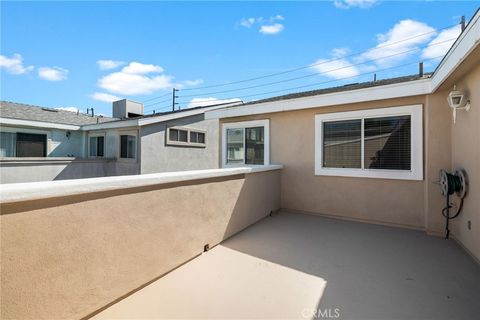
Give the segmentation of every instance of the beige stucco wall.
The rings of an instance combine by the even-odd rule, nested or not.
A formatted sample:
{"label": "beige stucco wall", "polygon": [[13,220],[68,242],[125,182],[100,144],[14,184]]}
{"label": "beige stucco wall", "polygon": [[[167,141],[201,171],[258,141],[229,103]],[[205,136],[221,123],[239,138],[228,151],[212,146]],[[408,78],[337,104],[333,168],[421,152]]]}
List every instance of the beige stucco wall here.
{"label": "beige stucco wall", "polygon": [[[423,229],[425,217],[424,212],[424,181],[417,181],[321,176],[314,176],[314,164],[315,114],[418,104],[425,105],[425,96],[419,96],[404,99],[395,99],[356,104],[317,108],[275,113],[250,117],[224,119],[222,122],[258,119],[270,119],[270,148],[271,162],[284,165],[281,175],[281,200],[282,208],[299,211],[365,221],[391,224]],[[423,107],[426,114],[427,107]]]}
{"label": "beige stucco wall", "polygon": [[[457,117],[456,124],[452,125],[451,131],[452,149],[451,160],[452,158],[452,169],[459,167],[464,168],[468,175],[469,181],[469,193],[465,199],[462,213],[453,222],[453,234],[456,239],[480,261],[480,64],[475,67],[457,82],[457,89],[466,92],[471,102],[471,108],[469,112],[461,111],[457,112]],[[471,230],[468,229],[468,221],[471,221]]]}
{"label": "beige stucco wall", "polygon": [[95,193],[19,203],[2,203],[1,228],[1,319],[57,319],[85,317],[201,253],[205,244],[214,245],[274,211],[280,208],[280,181],[279,170],[146,187]]}

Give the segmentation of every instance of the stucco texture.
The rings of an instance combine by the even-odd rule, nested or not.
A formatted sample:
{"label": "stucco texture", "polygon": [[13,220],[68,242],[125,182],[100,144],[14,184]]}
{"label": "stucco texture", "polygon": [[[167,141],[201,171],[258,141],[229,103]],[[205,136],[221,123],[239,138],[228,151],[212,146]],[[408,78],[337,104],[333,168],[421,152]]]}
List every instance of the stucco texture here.
{"label": "stucco texture", "polygon": [[86,194],[61,198],[53,198],[23,203],[2,203],[1,228],[1,319],[58,319],[86,317],[171,270],[202,252],[205,244],[212,246],[280,208],[280,178],[277,170],[272,171],[180,183]]}

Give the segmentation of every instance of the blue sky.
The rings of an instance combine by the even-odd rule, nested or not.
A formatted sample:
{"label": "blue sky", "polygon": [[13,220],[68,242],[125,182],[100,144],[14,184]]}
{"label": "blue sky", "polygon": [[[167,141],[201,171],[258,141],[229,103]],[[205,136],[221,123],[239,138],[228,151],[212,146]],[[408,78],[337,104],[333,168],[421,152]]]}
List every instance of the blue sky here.
{"label": "blue sky", "polygon": [[[94,107],[96,112],[111,115],[111,100],[121,98],[143,101],[164,95],[164,97],[145,102],[146,112],[169,110],[169,95],[173,86],[182,89],[178,92],[181,109],[223,99],[240,99],[247,101],[283,94],[370,80],[376,71],[378,79],[414,73],[419,69],[416,63],[424,59],[427,71],[432,70],[459,32],[457,24],[463,14],[469,19],[480,5],[480,1],[424,2],[395,2],[368,0],[340,0],[333,2],[1,2],[1,99],[44,106],[59,107],[77,107],[85,113],[87,107]],[[302,66],[308,67],[296,71],[236,84],[227,83],[285,71]],[[202,88],[218,84],[228,84],[220,87]],[[254,87],[248,89],[232,91],[243,87]]]}

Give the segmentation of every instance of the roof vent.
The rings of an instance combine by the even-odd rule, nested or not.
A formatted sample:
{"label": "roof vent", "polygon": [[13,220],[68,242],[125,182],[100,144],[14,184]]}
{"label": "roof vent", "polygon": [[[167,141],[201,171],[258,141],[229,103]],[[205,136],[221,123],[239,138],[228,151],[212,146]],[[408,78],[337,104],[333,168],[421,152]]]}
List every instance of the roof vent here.
{"label": "roof vent", "polygon": [[129,118],[134,118],[139,117],[144,115],[144,108],[143,104],[138,102],[132,101],[125,99],[113,102],[112,107],[112,113],[113,117],[122,119]]}

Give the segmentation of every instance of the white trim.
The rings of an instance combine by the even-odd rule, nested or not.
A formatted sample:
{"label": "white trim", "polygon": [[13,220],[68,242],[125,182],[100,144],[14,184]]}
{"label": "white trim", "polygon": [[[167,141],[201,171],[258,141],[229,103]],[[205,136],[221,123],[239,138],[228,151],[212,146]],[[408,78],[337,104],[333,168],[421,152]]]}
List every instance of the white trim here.
{"label": "white trim", "polygon": [[446,80],[467,57],[480,43],[480,11],[473,17],[466,28],[455,42],[437,68],[432,78],[432,92],[436,91],[441,84]]}
{"label": "white trim", "polygon": [[413,81],[360,89],[298,98],[246,105],[210,111],[205,113],[205,119],[215,119],[250,115],[315,108],[354,103],[373,101],[427,94],[431,93],[431,84],[430,79],[422,79]]}
{"label": "white trim", "polygon": [[26,120],[6,118],[0,118],[0,124],[5,125],[22,126],[42,128],[48,128],[65,130],[74,131],[79,130],[82,128],[80,126],[63,124],[46,122],[38,121]]}
{"label": "white trim", "polygon": [[[391,179],[416,180],[423,180],[423,106],[420,104],[413,105],[394,107],[342,112],[315,115],[315,175],[326,176],[361,177]],[[407,171],[403,170],[368,169],[336,168],[325,168],[322,161],[323,143],[323,132],[322,128],[324,122],[332,121],[358,119],[362,119],[362,168],[364,167],[363,162],[363,119],[376,117],[397,116],[402,115],[411,115],[411,170]]]}
{"label": "white trim", "polygon": [[[107,149],[106,146],[107,139],[106,136],[106,132],[102,132],[94,131],[93,132],[89,132],[87,136],[87,157],[90,158],[105,158],[105,155]],[[91,156],[90,153],[90,138],[92,138],[93,137],[103,137],[104,139],[103,153],[104,155],[102,156]],[[98,143],[98,138],[97,140],[97,145]]]}
{"label": "white trim", "polygon": [[169,183],[230,176],[241,174],[248,174],[282,169],[282,165],[270,165],[252,168],[244,167],[240,168],[197,170],[136,175],[94,178],[36,182],[5,184],[9,187],[0,188],[0,200],[2,203],[23,201],[66,196],[127,188],[139,187],[165,184]]}
{"label": "white trim", "polygon": [[[139,146],[138,131],[136,130],[128,130],[126,131],[119,131],[118,134],[118,142],[119,144],[117,157],[118,161],[125,162],[137,162],[138,156]],[[121,136],[134,136],[135,138],[135,143],[134,158],[122,158],[121,155]]]}
{"label": "white trim", "polygon": [[[268,118],[263,120],[257,120],[236,122],[224,123],[222,125],[222,167],[230,167],[247,166],[254,167],[259,165],[245,165],[245,158],[242,164],[227,164],[227,139],[226,135],[227,133],[227,129],[242,129],[256,127],[264,127],[264,165],[270,165],[270,122]],[[243,143],[245,144],[245,134],[244,136]],[[244,149],[245,151],[245,145]]]}
{"label": "white trim", "polygon": [[[180,126],[174,126],[172,127],[168,127],[167,129],[166,140],[166,145],[169,146],[176,146],[191,147],[204,148],[206,147],[207,131],[205,130]],[[173,130],[172,129],[176,130],[187,131],[187,142],[178,141],[174,141],[170,139],[170,130]],[[190,140],[190,134],[191,132],[204,134],[204,143],[192,142]]]}

